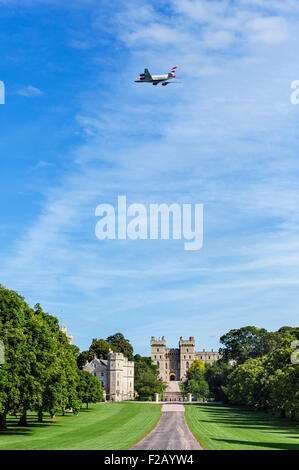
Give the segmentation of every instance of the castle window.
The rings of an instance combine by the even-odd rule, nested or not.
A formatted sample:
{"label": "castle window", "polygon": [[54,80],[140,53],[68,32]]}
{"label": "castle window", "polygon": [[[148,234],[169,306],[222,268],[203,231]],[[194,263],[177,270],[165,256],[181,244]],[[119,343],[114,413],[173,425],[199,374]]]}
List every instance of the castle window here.
{"label": "castle window", "polygon": [[117,386],[119,386],[119,381],[117,381]]}
{"label": "castle window", "polygon": [[160,354],[160,359],[162,359],[162,356]]}
{"label": "castle window", "polygon": [[159,365],[159,360],[157,363],[157,368],[159,368],[160,364]]}
{"label": "castle window", "polygon": [[187,351],[188,353],[188,349],[187,347]]}
{"label": "castle window", "polygon": [[101,372],[101,377],[104,377],[104,372]]}
{"label": "castle window", "polygon": [[97,375],[95,371],[93,374],[96,378]]}
{"label": "castle window", "polygon": [[189,359],[191,359],[191,355],[189,355]]}
{"label": "castle window", "polygon": [[189,362],[186,363],[186,368],[189,369]]}
{"label": "castle window", "polygon": [[159,348],[157,348],[157,352],[159,352]]}
{"label": "castle window", "polygon": [[95,370],[97,366],[95,362],[93,365],[93,366]]}

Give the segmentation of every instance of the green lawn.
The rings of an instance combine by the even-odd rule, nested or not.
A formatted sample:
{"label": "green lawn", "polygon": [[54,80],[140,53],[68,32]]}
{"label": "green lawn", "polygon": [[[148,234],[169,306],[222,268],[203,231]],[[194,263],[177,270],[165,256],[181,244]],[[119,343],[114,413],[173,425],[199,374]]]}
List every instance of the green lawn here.
{"label": "green lawn", "polygon": [[45,450],[50,449],[65,450],[112,450],[125,449],[130,447],[141,439],[155,427],[161,415],[161,405],[134,403],[101,403],[94,405],[90,405],[90,409],[81,411],[77,417],[71,414],[64,416],[58,416],[53,420],[46,418],[44,423],[36,423],[36,415],[29,413],[29,425],[21,427],[16,425],[16,420],[10,417],[8,421],[9,427],[7,431],[0,431],[0,450]]}
{"label": "green lawn", "polygon": [[241,408],[215,404],[199,405],[185,405],[185,414],[187,422],[191,431],[201,444],[204,449],[217,450],[284,450],[290,450],[299,449],[299,425],[288,420],[277,418],[265,413],[259,412],[255,412]]}

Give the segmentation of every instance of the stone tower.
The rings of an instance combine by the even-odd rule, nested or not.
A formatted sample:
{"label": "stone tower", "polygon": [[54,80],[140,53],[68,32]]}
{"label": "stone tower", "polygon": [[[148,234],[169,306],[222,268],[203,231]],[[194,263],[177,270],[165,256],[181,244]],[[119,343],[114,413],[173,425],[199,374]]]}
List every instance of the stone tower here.
{"label": "stone tower", "polygon": [[108,388],[107,392],[110,401],[120,401],[124,399],[134,399],[134,362],[128,361],[126,357],[121,353],[115,353],[110,350],[108,354],[107,368],[108,374]]}
{"label": "stone tower", "polygon": [[180,379],[178,380],[185,380],[187,371],[191,365],[195,358],[195,340],[193,336],[190,336],[188,340],[184,340],[181,336],[179,341],[180,359]]}
{"label": "stone tower", "polygon": [[195,338],[192,336],[185,340],[181,336],[179,342],[179,348],[167,348],[165,337],[156,339],[153,335],[150,342],[151,348],[151,358],[154,364],[156,364],[159,371],[159,375],[162,380],[166,382],[173,380],[178,381],[185,381],[188,368],[189,368],[194,360],[198,359],[204,362],[212,363],[220,359],[221,355],[217,352],[211,351],[204,351],[195,352]]}
{"label": "stone tower", "polygon": [[160,340],[160,336],[157,340],[153,335],[150,342],[151,348],[151,356],[152,360],[157,366],[159,370],[161,378],[162,377],[164,377],[168,374],[166,356],[166,341],[164,335]]}

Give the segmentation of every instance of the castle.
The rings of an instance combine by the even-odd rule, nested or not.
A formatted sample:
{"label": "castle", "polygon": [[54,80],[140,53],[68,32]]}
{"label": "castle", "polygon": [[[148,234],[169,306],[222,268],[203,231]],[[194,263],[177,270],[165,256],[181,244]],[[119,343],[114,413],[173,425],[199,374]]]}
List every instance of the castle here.
{"label": "castle", "polygon": [[95,358],[83,365],[83,370],[90,372],[99,380],[104,390],[106,400],[113,401],[134,400],[134,362],[129,360],[121,353],[114,353],[110,349],[107,360]]}
{"label": "castle", "polygon": [[193,336],[189,337],[189,339],[185,340],[181,336],[179,342],[179,348],[167,348],[165,337],[156,339],[153,335],[150,342],[151,348],[151,358],[154,364],[156,364],[159,370],[159,375],[162,381],[166,382],[171,381],[185,381],[188,368],[189,368],[194,360],[200,360],[203,362],[207,362],[211,364],[221,358],[221,355],[217,352],[204,350],[199,352],[195,352],[195,341]]}
{"label": "castle", "polygon": [[67,328],[64,326],[59,326],[59,330],[66,335],[68,341],[71,346],[73,343],[73,336],[67,333]]}

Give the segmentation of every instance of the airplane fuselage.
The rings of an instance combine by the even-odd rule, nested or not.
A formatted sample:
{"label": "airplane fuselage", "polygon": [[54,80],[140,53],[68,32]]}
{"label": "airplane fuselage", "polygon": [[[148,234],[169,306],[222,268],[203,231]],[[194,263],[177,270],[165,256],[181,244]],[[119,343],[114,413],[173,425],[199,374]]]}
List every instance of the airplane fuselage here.
{"label": "airplane fuselage", "polygon": [[167,74],[163,75],[154,75],[150,76],[153,77],[150,79],[145,77],[143,78],[139,78],[139,77],[134,81],[137,82],[150,82],[148,83],[157,82],[157,83],[160,82],[173,78],[174,77],[169,77],[169,75]]}
{"label": "airplane fuselage", "polygon": [[168,80],[169,80],[176,77],[175,76],[174,72],[177,68],[177,66],[172,68],[170,72],[168,74],[158,75],[151,75],[148,69],[146,68],[144,69],[144,73],[142,73],[136,78],[135,82],[140,82],[138,83],[146,82],[151,83],[154,85],[158,85],[156,84],[160,83],[164,86],[168,84]]}

